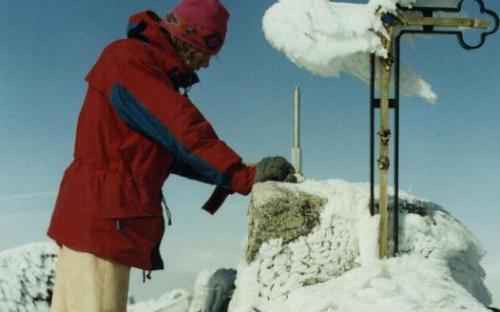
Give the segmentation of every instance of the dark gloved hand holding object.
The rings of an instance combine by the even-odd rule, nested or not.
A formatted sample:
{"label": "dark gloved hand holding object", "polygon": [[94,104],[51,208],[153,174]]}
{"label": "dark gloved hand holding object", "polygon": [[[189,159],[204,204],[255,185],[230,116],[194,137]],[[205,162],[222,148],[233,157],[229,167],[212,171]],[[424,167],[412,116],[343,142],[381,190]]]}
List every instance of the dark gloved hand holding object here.
{"label": "dark gloved hand holding object", "polygon": [[[254,183],[269,181],[279,181],[284,182],[297,183],[297,179],[295,175],[295,169],[283,156],[273,156],[271,157],[266,157],[259,161],[256,165],[252,164],[247,164],[247,166],[256,166],[256,172],[254,180]],[[222,187],[217,187],[203,207],[204,210],[212,214],[220,207],[225,200],[232,192]]]}
{"label": "dark gloved hand holding object", "polygon": [[275,181],[290,182],[294,183],[297,182],[295,176],[295,170],[293,166],[283,157],[279,156],[274,156],[272,157],[266,157],[261,160],[257,163],[256,168],[255,182]]}

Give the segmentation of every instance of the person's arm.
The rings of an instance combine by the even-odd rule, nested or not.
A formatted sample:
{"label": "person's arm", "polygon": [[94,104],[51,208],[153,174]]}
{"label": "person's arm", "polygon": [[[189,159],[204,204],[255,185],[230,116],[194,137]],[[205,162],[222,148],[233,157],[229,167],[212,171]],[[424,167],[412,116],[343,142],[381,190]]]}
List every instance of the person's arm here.
{"label": "person's arm", "polygon": [[134,50],[127,54],[116,56],[116,63],[113,83],[110,87],[109,94],[111,102],[121,119],[134,129],[141,132],[150,137],[167,149],[173,156],[178,167],[174,169],[178,173],[189,175],[197,180],[219,186],[229,190],[243,194],[248,194],[253,184],[255,175],[255,168],[243,164],[239,155],[230,148],[226,143],[219,139],[213,128],[188,98],[178,93],[172,86],[161,71],[156,67],[146,48],[140,43],[132,43]]}
{"label": "person's arm", "polygon": [[180,176],[193,180],[209,184],[211,184],[210,180],[206,179],[206,177],[202,175],[197,172],[191,167],[184,162],[178,160],[174,162],[170,173]]}

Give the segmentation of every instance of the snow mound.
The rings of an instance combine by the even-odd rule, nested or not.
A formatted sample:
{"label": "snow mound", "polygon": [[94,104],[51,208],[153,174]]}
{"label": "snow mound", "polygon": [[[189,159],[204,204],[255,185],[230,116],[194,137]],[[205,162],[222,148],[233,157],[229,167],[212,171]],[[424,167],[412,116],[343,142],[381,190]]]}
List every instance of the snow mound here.
{"label": "snow mound", "polygon": [[[307,180],[299,184],[269,182],[256,184],[252,193],[252,205],[265,205],[287,192],[273,192],[277,187],[296,194],[309,194],[326,199],[319,210],[319,222],[309,233],[285,244],[279,239],[271,239],[262,243],[252,262],[247,264],[244,252],[239,265],[235,291],[229,306],[229,312],[356,312],[363,311],[380,312],[384,311],[413,312],[454,312],[458,311],[487,312],[485,306],[491,304],[491,295],[484,285],[485,273],[479,264],[484,253],[477,240],[456,218],[439,206],[406,193],[399,194],[404,203],[411,203],[415,209],[405,208],[400,212],[400,256],[381,261],[376,258],[378,223],[378,216],[371,217],[368,211],[369,187],[368,183],[350,183],[339,180],[316,181]],[[50,243],[38,243],[0,252],[0,312],[47,312],[52,293],[57,245]],[[186,290],[179,289],[166,293],[158,299],[129,305],[128,312],[204,312],[206,299],[209,295],[208,280],[215,270],[206,270],[199,273],[194,286],[193,294]]]}
{"label": "snow mound", "polygon": [[181,289],[177,289],[166,293],[157,299],[141,302],[132,305],[128,305],[127,312],[187,312],[192,298],[190,294],[187,290]]}
{"label": "snow mound", "polygon": [[[51,241],[28,244],[16,248],[0,251],[0,312],[49,312],[55,280],[55,267],[57,260],[58,246]],[[128,305],[127,312],[202,312],[208,295],[208,280],[216,269],[201,271],[195,281],[193,295],[189,290],[177,289],[170,291],[155,299]]]}
{"label": "snow mound", "polygon": [[193,298],[188,312],[198,312],[203,311],[208,298],[209,294],[208,286],[209,280],[213,273],[215,273],[215,270],[205,270],[200,272],[195,280]]}
{"label": "snow mound", "polygon": [[39,242],[12,249],[6,250],[0,252],[0,311],[5,312],[15,311],[18,312],[29,312],[33,311],[42,312],[48,311],[55,279],[55,260],[57,256],[58,245],[51,243]]}
{"label": "snow mound", "polygon": [[432,203],[419,200],[414,196],[404,193],[400,194],[401,199],[420,208],[416,211],[405,210],[401,212],[400,244],[401,257],[381,261],[376,258],[378,223],[378,216],[371,217],[368,210],[369,184],[355,184],[337,180],[319,181],[307,180],[301,184],[294,184],[267,182],[254,186],[252,202],[262,205],[273,199],[273,192],[268,191],[278,185],[292,192],[304,192],[328,199],[321,212],[320,223],[310,234],[284,245],[280,239],[272,239],[262,244],[254,261],[249,264],[243,257],[239,265],[235,292],[229,308],[229,312],[271,311],[304,312],[397,311],[401,312],[458,311],[487,311],[485,305],[491,304],[491,295],[483,284],[485,274],[479,263],[484,253],[475,237],[461,223],[442,208]]}
{"label": "snow mound", "polygon": [[[273,47],[284,54],[299,67],[304,68],[315,74],[326,77],[337,76],[342,72],[348,73],[365,82],[369,82],[370,72],[369,54],[374,53],[379,56],[388,55],[382,44],[380,35],[387,35],[381,21],[380,17],[375,13],[380,6],[384,12],[393,12],[396,8],[396,4],[409,5],[415,4],[415,0],[372,0],[367,4],[359,4],[335,2],[328,0],[281,0],[270,7],[266,12],[263,18],[263,30],[266,38]],[[409,67],[401,66],[401,91],[403,95],[412,96],[420,96],[430,103],[437,102],[437,96],[433,91],[430,84]]]}

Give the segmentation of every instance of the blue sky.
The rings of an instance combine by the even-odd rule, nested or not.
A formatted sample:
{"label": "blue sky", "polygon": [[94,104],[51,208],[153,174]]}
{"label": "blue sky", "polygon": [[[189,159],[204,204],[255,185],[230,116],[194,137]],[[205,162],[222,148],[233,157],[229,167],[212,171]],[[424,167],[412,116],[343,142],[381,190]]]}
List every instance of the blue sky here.
{"label": "blue sky", "polygon": [[[131,0],[85,1],[7,1],[0,3],[1,42],[0,55],[0,158],[0,250],[35,241],[46,240],[45,233],[62,173],[71,160],[76,122],[86,87],[83,79],[106,43],[124,36],[128,16],[137,11],[151,9],[162,15],[178,1]],[[368,86],[347,75],[327,79],[314,76],[292,64],[265,41],[261,28],[261,17],[274,0],[245,1],[225,0],[225,4],[231,13],[227,44],[210,67],[200,73],[202,82],[191,91],[192,99],[211,122],[220,136],[250,163],[268,155],[283,155],[289,157],[291,142],[291,103],[293,86],[300,85],[303,97],[302,120],[302,145],[305,176],[316,179],[343,179],[355,182],[368,181]],[[496,277],[492,282],[500,293],[500,253],[496,248],[500,234],[500,122],[500,91],[498,79],[500,68],[500,34],[496,34],[479,51],[464,51],[452,37],[419,38],[407,41],[403,49],[403,60],[429,81],[440,98],[436,105],[430,105],[417,98],[403,98],[401,112],[401,188],[438,203],[453,213],[475,233],[490,254],[485,260],[486,270]],[[139,298],[155,297],[165,290],[180,287],[191,288],[195,274],[204,268],[235,266],[241,253],[241,243],[247,232],[247,197],[234,196],[228,200],[220,213],[212,217],[199,209],[211,192],[212,187],[173,177],[165,184],[165,192],[174,217],[174,226],[167,229],[162,250],[168,269],[153,276],[152,282],[141,287],[139,274],[132,275],[132,292]],[[500,2],[489,0],[485,4],[500,13]]]}

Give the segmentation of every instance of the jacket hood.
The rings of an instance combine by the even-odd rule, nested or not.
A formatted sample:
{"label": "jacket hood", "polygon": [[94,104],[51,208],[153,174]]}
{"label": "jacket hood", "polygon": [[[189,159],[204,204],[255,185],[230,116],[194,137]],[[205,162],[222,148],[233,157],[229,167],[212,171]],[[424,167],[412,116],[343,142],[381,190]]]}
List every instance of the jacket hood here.
{"label": "jacket hood", "polygon": [[176,87],[187,88],[200,81],[199,80],[198,75],[187,68],[182,59],[176,52],[171,43],[169,38],[168,31],[160,24],[161,18],[154,12],[150,10],[146,10],[130,16],[127,28],[127,38],[137,39],[147,43],[159,49],[163,53],[162,62],[162,66],[173,81]]}
{"label": "jacket hood", "polygon": [[163,49],[165,49],[169,52],[174,53],[173,47],[171,45],[168,38],[165,34],[168,31],[160,25],[161,18],[155,13],[152,11],[148,10],[146,11],[139,12],[129,17],[127,29],[127,37],[130,38],[140,39],[141,40],[154,45]]}

